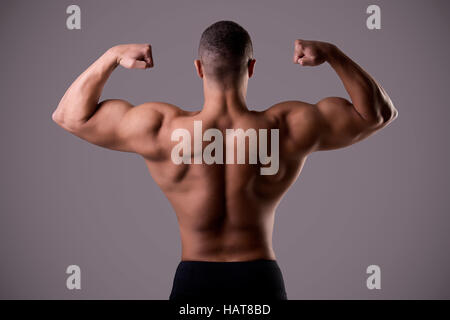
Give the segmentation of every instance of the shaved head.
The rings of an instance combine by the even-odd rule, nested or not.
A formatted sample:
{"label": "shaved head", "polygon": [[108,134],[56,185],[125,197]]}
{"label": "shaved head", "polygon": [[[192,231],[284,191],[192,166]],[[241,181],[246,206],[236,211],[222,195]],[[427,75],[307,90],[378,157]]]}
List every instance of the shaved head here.
{"label": "shaved head", "polygon": [[253,50],[250,36],[246,30],[238,24],[232,21],[218,21],[207,28],[203,33],[201,37],[198,52],[199,58],[203,66],[203,71],[206,76],[216,82],[225,83],[223,82],[234,81],[247,71],[248,61],[253,58]]}

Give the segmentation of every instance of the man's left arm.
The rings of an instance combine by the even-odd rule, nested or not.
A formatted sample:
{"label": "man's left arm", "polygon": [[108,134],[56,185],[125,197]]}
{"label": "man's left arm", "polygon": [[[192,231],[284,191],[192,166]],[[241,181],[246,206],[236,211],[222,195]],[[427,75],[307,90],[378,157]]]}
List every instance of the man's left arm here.
{"label": "man's left arm", "polygon": [[162,120],[162,115],[152,103],[142,105],[134,107],[125,100],[106,100],[99,103],[100,96],[107,79],[118,65],[131,69],[145,69],[153,66],[153,62],[150,44],[128,44],[115,46],[107,51],[82,73],[72,84],[66,92],[52,115],[52,119],[63,128],[77,136],[91,143],[110,149],[129,152],[144,153],[149,146],[148,139],[152,137],[152,132],[158,129]]}

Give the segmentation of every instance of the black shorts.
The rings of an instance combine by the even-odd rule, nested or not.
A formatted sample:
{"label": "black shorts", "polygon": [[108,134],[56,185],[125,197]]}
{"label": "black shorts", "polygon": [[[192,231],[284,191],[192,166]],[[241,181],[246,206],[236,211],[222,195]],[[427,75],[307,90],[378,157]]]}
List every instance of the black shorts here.
{"label": "black shorts", "polygon": [[178,266],[174,277],[172,290],[169,299],[172,300],[207,300],[211,301],[236,299],[273,300],[287,300],[284,282],[282,274],[276,260],[259,259],[250,261],[228,262],[196,261],[181,261]]}

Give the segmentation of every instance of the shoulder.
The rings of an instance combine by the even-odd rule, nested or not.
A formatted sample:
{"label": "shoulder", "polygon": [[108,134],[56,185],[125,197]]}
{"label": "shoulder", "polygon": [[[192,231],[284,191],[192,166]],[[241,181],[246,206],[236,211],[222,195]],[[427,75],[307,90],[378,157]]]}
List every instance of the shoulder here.
{"label": "shoulder", "polygon": [[273,105],[264,111],[268,114],[281,116],[282,115],[286,115],[294,113],[298,113],[302,112],[305,113],[310,111],[310,110],[315,106],[309,103],[297,100],[287,100],[285,101],[279,102]]}
{"label": "shoulder", "polygon": [[159,114],[159,115],[167,117],[176,116],[185,112],[185,111],[180,108],[177,106],[169,103],[157,101],[153,101],[151,102],[146,102],[135,107],[136,111],[143,114],[155,114],[153,115]]}
{"label": "shoulder", "polygon": [[317,109],[316,105],[301,101],[295,100],[288,100],[277,103],[273,105],[265,111],[265,114],[270,117],[274,117],[278,119],[282,123],[288,125],[294,125],[300,122],[312,123],[318,120],[318,116]]}
{"label": "shoulder", "polygon": [[129,149],[143,156],[147,159],[163,159],[167,156],[166,151],[166,147],[161,138],[161,133],[164,133],[169,126],[171,119],[176,118],[178,115],[183,114],[183,110],[172,104],[158,101],[143,103],[132,107],[125,115],[121,123],[119,132],[122,139],[128,143]]}
{"label": "shoulder", "polygon": [[169,103],[156,101],[142,103],[134,107],[130,111],[128,116],[128,120],[136,125],[141,128],[144,126],[149,129],[158,129],[166,123],[172,119],[184,114],[186,112],[177,106]]}
{"label": "shoulder", "polygon": [[283,101],[272,106],[265,111],[268,116],[271,117],[276,118],[286,137],[297,150],[302,150],[302,152],[307,152],[313,147],[317,140],[320,129],[320,116],[316,105],[296,100],[290,100],[286,101]]}

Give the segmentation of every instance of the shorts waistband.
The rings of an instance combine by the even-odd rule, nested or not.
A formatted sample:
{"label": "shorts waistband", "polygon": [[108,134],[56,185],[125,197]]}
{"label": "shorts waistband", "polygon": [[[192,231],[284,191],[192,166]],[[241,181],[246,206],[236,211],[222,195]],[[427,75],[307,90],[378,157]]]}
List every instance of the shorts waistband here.
{"label": "shorts waistband", "polygon": [[213,261],[193,260],[182,260],[181,259],[180,264],[207,264],[216,265],[235,264],[249,264],[262,263],[273,264],[277,264],[277,260],[271,259],[254,259],[254,260],[234,261]]}

